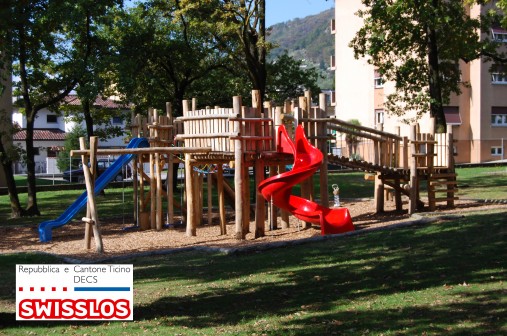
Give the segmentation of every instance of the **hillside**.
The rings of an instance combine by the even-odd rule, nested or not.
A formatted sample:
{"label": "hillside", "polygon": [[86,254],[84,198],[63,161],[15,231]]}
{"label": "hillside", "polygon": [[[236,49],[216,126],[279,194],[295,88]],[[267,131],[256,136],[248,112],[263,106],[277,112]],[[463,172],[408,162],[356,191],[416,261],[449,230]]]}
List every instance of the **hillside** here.
{"label": "hillside", "polygon": [[323,89],[328,89],[333,87],[333,77],[331,72],[327,70],[329,68],[330,57],[334,52],[334,39],[330,32],[330,22],[334,15],[334,9],[329,9],[318,14],[296,19],[286,22],[273,25],[269,29],[268,41],[278,46],[270,52],[269,59],[271,60],[276,58],[285,51],[295,58],[304,61],[306,65],[318,68],[321,73],[325,78],[318,85]]}

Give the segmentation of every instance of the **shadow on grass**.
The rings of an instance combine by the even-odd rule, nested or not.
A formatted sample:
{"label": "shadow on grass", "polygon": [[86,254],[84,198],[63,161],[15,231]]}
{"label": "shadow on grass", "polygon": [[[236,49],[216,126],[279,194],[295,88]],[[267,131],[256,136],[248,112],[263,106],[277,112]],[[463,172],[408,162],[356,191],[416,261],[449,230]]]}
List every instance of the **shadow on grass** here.
{"label": "shadow on grass", "polygon": [[[504,212],[474,215],[457,221],[439,223],[434,225],[371,233],[367,235],[343,238],[310,245],[274,250],[258,254],[234,256],[191,254],[132,260],[136,266],[135,281],[143,295],[151,295],[147,303],[137,303],[134,312],[135,321],[146,320],[191,329],[219,328],[228,325],[244,324],[244,334],[263,331],[262,326],[252,322],[275,316],[280,317],[276,331],[265,326],[266,333],[308,335],[342,333],[356,334],[390,332],[394,334],[420,334],[424,332],[449,335],[476,334],[494,334],[506,327],[505,290],[499,283],[506,280],[505,265],[507,246]],[[16,325],[13,314],[0,316],[11,321],[10,325]],[[141,284],[156,285],[156,289],[143,288]],[[48,327],[53,324],[39,324]]]}
{"label": "shadow on grass", "polygon": [[[296,323],[298,332],[305,330],[307,334],[324,333],[337,328],[341,330],[355,329],[359,331],[403,330],[409,323],[411,331],[418,333],[422,330],[439,332],[439,326],[459,325],[458,321],[470,321],[469,324],[477,325],[475,331],[483,333],[501,328],[507,310],[500,307],[500,297],[506,293],[495,290],[473,293],[473,288],[464,287],[464,295],[458,290],[460,285],[485,286],[505,279],[505,264],[507,247],[506,230],[503,221],[507,212],[471,216],[459,221],[442,223],[417,229],[411,228],[381,232],[365,236],[335,240],[320,244],[271,252],[263,256],[216,257],[211,265],[202,259],[188,260],[187,270],[182,274],[169,263],[159,259],[165,266],[152,264],[148,272],[136,275],[138,281],[156,277],[161,279],[196,279],[200,282],[214,282],[227,278],[229,284],[194,295],[164,296],[147,305],[138,307],[135,311],[136,319],[150,319],[167,316],[179,317],[173,323],[192,328],[201,328],[240,323],[245,320],[254,320],[260,316],[297,314],[307,309],[319,311],[307,320],[298,318],[297,322],[287,322],[288,326]],[[400,310],[376,307],[354,310],[355,306],[366,300],[385,297],[389,300],[403,300],[403,295],[423,290],[440,294],[449,286],[456,287],[442,298],[421,298],[422,302],[400,303]],[[248,276],[269,273],[276,278],[263,284],[262,279],[249,281]],[[445,332],[460,334],[458,326]],[[169,267],[160,273],[158,267]],[[333,320],[343,324],[338,327]],[[386,327],[386,317],[390,323]]]}

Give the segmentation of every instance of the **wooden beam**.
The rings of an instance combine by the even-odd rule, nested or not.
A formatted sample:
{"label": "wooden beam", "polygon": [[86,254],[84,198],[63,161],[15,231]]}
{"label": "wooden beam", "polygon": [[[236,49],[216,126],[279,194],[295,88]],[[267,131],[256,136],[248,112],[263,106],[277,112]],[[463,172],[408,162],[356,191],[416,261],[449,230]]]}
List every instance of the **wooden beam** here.
{"label": "wooden beam", "polygon": [[[145,148],[141,148],[109,149],[97,149],[97,154],[100,155],[128,154],[140,154],[163,153],[181,154],[192,153],[209,153],[212,149],[209,147],[149,147]],[[84,155],[90,156],[90,150],[71,150],[71,156]]]}

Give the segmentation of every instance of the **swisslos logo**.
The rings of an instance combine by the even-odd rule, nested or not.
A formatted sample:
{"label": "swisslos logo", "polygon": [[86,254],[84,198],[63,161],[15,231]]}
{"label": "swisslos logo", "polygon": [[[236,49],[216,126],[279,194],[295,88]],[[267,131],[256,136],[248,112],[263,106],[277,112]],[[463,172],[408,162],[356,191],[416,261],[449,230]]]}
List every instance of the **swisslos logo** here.
{"label": "swisslos logo", "polygon": [[18,311],[19,316],[23,319],[126,319],[132,314],[130,303],[127,299],[120,299],[116,300],[108,299],[99,300],[95,299],[25,299],[19,302]]}
{"label": "swisslos logo", "polygon": [[16,320],[32,321],[37,320],[133,320],[133,265],[112,265],[106,264],[84,265],[65,265],[16,265]]}

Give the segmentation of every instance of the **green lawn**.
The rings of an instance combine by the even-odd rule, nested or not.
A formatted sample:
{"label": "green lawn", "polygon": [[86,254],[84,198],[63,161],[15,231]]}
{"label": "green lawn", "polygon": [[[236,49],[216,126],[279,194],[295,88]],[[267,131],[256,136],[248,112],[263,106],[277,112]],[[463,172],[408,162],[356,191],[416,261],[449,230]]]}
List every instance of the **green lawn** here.
{"label": "green lawn", "polygon": [[[278,249],[265,252],[231,256],[219,254],[185,253],[131,260],[135,267],[135,323],[15,323],[14,266],[18,263],[60,263],[58,259],[48,256],[30,254],[0,255],[0,335],[91,334],[116,335],[120,334],[221,335],[440,335],[499,335],[507,333],[507,273],[505,269],[507,245],[505,221],[507,209],[470,214],[464,218],[431,225],[376,232],[312,244]],[[477,199],[507,199],[507,183],[504,167],[492,168],[464,168],[458,170],[458,182],[463,192],[459,197]],[[4,225],[36,225],[43,220],[55,218],[81,194],[83,190],[38,192],[38,200],[43,217],[8,220],[8,196],[0,196],[0,222]],[[100,217],[132,216],[132,188],[108,188],[98,202]],[[364,180],[364,174],[359,172],[330,173],[329,184],[338,183],[343,198],[373,197],[373,182]],[[20,194],[22,204],[26,201],[26,194]],[[319,188],[317,175],[314,179],[315,187]]]}
{"label": "green lawn", "polygon": [[[458,196],[463,199],[507,199],[507,167],[489,167],[487,168],[461,168],[457,170],[459,191]],[[35,218],[24,218],[13,220],[9,219],[10,210],[8,195],[0,196],[0,222],[4,225],[36,225],[44,220],[53,219],[59,216],[84,190],[69,190],[65,191],[38,192],[37,196],[42,216]],[[100,196],[98,204],[100,217],[105,218],[115,216],[122,216],[129,219],[133,212],[132,189],[128,187],[121,188],[107,188],[104,196]],[[330,172],[329,177],[329,186],[336,183],[340,188],[340,197],[345,198],[364,198],[373,197],[373,181],[364,181],[364,172]],[[319,177],[316,173],[314,177],[315,190],[320,190]],[[20,193],[20,202],[26,205],[26,194]],[[26,184],[26,177],[17,177],[20,185]],[[175,201],[181,205],[180,192],[177,192]],[[213,197],[213,205],[217,205],[216,192]],[[299,185],[292,190],[296,195],[299,191]],[[227,179],[232,185],[233,179]],[[253,180],[250,186],[253,190]],[[330,189],[330,198],[332,194]]]}
{"label": "green lawn", "polygon": [[134,282],[135,322],[121,323],[18,323],[14,321],[14,267],[16,263],[55,263],[54,258],[31,255],[0,255],[1,268],[0,303],[0,335],[44,335],[49,334],[96,335],[323,335],[505,335],[507,331],[507,274],[506,270],[507,246],[505,220],[507,213],[506,209],[468,214],[465,218],[428,225],[376,232],[294,247],[281,248],[260,253],[237,255],[186,253],[129,260],[135,267]]}
{"label": "green lawn", "polygon": [[[49,178],[36,178],[36,185],[39,186],[59,185],[60,184],[69,184],[69,182],[67,181]],[[15,178],[16,185],[19,187],[26,187],[27,185],[27,180],[26,176],[22,175],[16,175]]]}
{"label": "green lawn", "polygon": [[498,199],[507,200],[507,166],[500,166],[498,167],[464,168],[457,169],[458,178],[458,189],[459,187],[458,197],[466,199]]}

